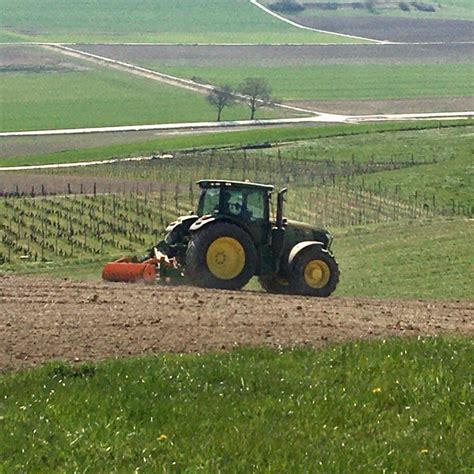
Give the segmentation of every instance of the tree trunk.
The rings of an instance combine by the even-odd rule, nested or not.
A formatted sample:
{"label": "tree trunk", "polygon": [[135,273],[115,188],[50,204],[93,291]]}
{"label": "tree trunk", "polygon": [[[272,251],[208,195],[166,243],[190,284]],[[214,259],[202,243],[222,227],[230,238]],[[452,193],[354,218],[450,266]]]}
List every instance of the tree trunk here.
{"label": "tree trunk", "polygon": [[251,108],[251,115],[250,119],[253,120],[255,119],[256,107],[254,103],[252,103]]}

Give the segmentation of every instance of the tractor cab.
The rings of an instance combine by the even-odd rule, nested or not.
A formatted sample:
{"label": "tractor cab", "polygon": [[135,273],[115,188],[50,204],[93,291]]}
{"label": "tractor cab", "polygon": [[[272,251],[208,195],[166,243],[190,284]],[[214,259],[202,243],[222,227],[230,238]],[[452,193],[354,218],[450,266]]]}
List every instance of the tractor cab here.
{"label": "tractor cab", "polygon": [[270,194],[275,187],[268,185],[257,184],[249,182],[214,180],[203,180],[198,182],[201,192],[197,212],[198,217],[205,220],[209,218],[224,219],[237,224],[246,229],[252,236],[254,241],[257,245],[267,241],[270,228],[269,206]]}

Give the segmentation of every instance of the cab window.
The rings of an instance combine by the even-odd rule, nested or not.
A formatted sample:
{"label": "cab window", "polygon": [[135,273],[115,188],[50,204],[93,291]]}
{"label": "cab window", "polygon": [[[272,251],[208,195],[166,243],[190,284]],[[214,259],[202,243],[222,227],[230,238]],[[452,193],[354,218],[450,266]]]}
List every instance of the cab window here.
{"label": "cab window", "polygon": [[260,191],[249,191],[246,196],[246,205],[247,209],[251,214],[253,219],[265,219],[265,203],[264,194]]}
{"label": "cab window", "polygon": [[218,188],[210,188],[205,190],[202,194],[200,199],[198,211],[198,215],[201,216],[211,214],[219,207],[219,203],[220,189]]}

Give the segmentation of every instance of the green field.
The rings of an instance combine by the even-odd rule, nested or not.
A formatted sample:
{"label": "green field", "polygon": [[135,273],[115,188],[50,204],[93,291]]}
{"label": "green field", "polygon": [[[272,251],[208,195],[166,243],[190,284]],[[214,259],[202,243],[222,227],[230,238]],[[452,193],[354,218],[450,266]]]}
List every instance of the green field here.
{"label": "green field", "polygon": [[474,355],[472,339],[441,338],[395,339],[379,342],[361,342],[332,346],[319,351],[303,350],[238,349],[224,354],[190,355],[169,355],[82,365],[57,363],[0,378],[1,456],[0,469],[4,472],[70,472],[90,468],[98,472],[291,472],[447,472],[468,472],[472,464],[472,430],[469,403]]}
{"label": "green field", "polygon": [[[10,93],[0,95],[0,106],[2,113],[0,130],[5,131],[36,130],[163,123],[216,121],[216,112],[207,103],[203,95],[143,78],[104,68],[95,68],[89,71],[81,72],[42,74],[8,74],[1,77],[1,87]],[[226,120],[249,118],[247,107],[240,105],[224,110],[222,118]],[[277,111],[261,110],[259,114],[260,118],[279,116]]]}
{"label": "green field", "polygon": [[236,88],[247,77],[263,77],[268,81],[276,100],[313,100],[336,99],[393,99],[406,98],[471,97],[474,89],[474,64],[444,65],[331,65],[290,67],[292,66],[272,67],[227,66],[223,67],[169,67],[147,62],[146,66],[159,71],[185,78],[199,77],[213,84],[229,83]]}
{"label": "green field", "polygon": [[263,152],[265,156],[275,156],[279,154],[284,158],[300,160],[335,161],[353,161],[357,163],[404,161],[427,162],[421,165],[398,170],[382,171],[353,177],[353,185],[376,189],[380,186],[404,199],[413,199],[416,193],[418,200],[429,199],[435,194],[438,206],[448,206],[455,202],[474,207],[474,167],[472,163],[472,156],[474,149],[474,127],[470,125],[465,127],[435,128],[420,130],[408,130],[380,132],[375,129],[370,133],[348,136],[322,137],[316,140],[306,140]]}
{"label": "green field", "polygon": [[183,42],[221,42],[225,43],[246,42],[264,43],[273,42],[337,43],[342,42],[352,42],[348,39],[335,35],[315,33],[300,30],[274,18],[252,5],[246,0],[181,0],[177,2],[170,0],[143,0],[132,2],[125,0],[107,0],[99,2],[79,2],[71,0],[17,0],[13,2],[0,0],[0,8],[2,12],[0,23],[1,39],[7,40],[94,43],[127,42],[162,42],[166,43]]}
{"label": "green field", "polygon": [[[450,208],[454,203],[468,208],[474,206],[474,172],[472,164],[472,154],[474,147],[473,127],[470,121],[454,122],[425,122],[394,124],[370,124],[336,125],[317,127],[299,127],[243,131],[165,138],[140,143],[70,151],[27,157],[0,158],[0,166],[30,165],[86,161],[149,154],[213,147],[222,149],[218,156],[226,156],[225,148],[274,142],[273,148],[247,152],[248,156],[256,158],[279,157],[302,164],[295,164],[302,172],[302,176],[307,180],[305,162],[330,162],[340,167],[349,162],[349,166],[368,165],[374,163],[404,163],[408,165],[400,169],[385,171],[370,170],[369,174],[355,174],[341,178],[343,183],[350,178],[350,185],[356,188],[363,186],[376,192],[383,191],[398,200],[433,207],[433,195],[436,208]],[[96,168],[96,170],[70,171],[110,176],[123,177],[120,165],[109,168]],[[152,175],[140,173],[139,166],[133,174],[134,179],[151,179]],[[207,171],[190,167],[195,176]],[[270,175],[259,179],[275,179],[279,181],[281,177]],[[125,173],[130,173],[130,167],[125,167]],[[170,175],[170,182],[177,180]],[[159,174],[152,179],[160,180]],[[279,146],[278,142],[287,142]]]}
{"label": "green field", "polygon": [[[374,124],[259,130],[170,138],[139,144],[60,153],[29,158],[7,158],[0,161],[0,165],[84,160],[167,151],[176,154],[172,160],[156,160],[144,163],[126,163],[67,170],[69,174],[82,175],[90,183],[93,176],[153,182],[156,191],[162,184],[181,183],[180,189],[147,196],[120,194],[115,197],[58,197],[42,199],[9,198],[0,203],[3,224],[0,233],[10,241],[0,244],[3,271],[69,276],[73,268],[76,277],[97,279],[104,261],[126,254],[141,254],[159,238],[157,234],[176,214],[183,214],[193,207],[198,192],[191,192],[190,184],[201,177],[248,179],[289,187],[286,216],[324,226],[336,232],[335,251],[341,266],[343,278],[337,292],[344,295],[393,296],[435,298],[472,298],[472,292],[466,276],[474,271],[471,244],[474,228],[471,219],[474,206],[472,156],[473,145],[472,126],[467,122],[428,123]],[[272,141],[286,143],[263,149],[242,151],[229,148],[247,143],[259,144]],[[439,278],[439,261],[448,262],[448,277]],[[64,216],[51,218],[53,208],[60,209]],[[222,147],[219,152],[199,150],[210,147]],[[185,154],[175,153],[180,148],[196,150]],[[115,226],[115,213],[120,216],[121,226]],[[454,216],[453,220],[440,218],[445,215]],[[140,235],[134,230],[141,223]],[[18,258],[30,254],[30,260]]]}

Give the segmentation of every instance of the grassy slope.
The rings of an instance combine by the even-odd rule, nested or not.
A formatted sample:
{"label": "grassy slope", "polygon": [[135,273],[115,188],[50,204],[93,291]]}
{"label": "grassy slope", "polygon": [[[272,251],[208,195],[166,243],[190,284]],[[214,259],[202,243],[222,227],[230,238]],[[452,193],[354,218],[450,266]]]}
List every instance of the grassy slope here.
{"label": "grassy slope", "polygon": [[[216,111],[207,104],[204,95],[199,94],[121,72],[98,68],[92,71],[69,73],[37,74],[21,74],[7,75],[1,78],[2,87],[10,93],[1,95],[0,106],[2,110],[1,131],[10,131],[86,127],[184,122],[213,121],[216,117]],[[240,105],[223,111],[223,119],[242,119],[248,116],[248,108]],[[279,112],[264,110],[259,115],[276,116]]]}
{"label": "grassy slope", "polygon": [[273,95],[280,100],[380,99],[418,98],[468,96],[472,96],[474,88],[474,64],[444,65],[336,65],[302,66],[295,68],[290,66],[272,67],[227,66],[223,67],[161,67],[155,63],[146,63],[148,67],[180,77],[190,78],[197,76],[215,84],[228,83],[236,87],[247,77],[264,77],[271,87]]}
{"label": "grassy slope", "polygon": [[406,168],[398,171],[380,172],[353,178],[355,184],[363,184],[367,187],[382,187],[391,192],[398,190],[402,198],[407,199],[418,193],[419,200],[436,194],[436,206],[451,206],[452,200],[473,206],[474,169],[472,165],[472,155],[474,147],[473,127],[467,122],[458,122],[466,125],[454,127],[454,123],[445,123],[450,128],[438,128],[439,122],[387,124],[337,125],[321,127],[303,127],[255,130],[168,138],[139,143],[56,153],[29,157],[0,158],[0,166],[7,166],[86,161],[124,156],[156,153],[203,147],[235,146],[271,142],[295,142],[272,149],[255,151],[257,156],[280,153],[283,158],[292,159],[356,160],[357,162],[378,161],[428,161],[435,159],[437,163]]}
{"label": "grassy slope", "polygon": [[241,349],[223,354],[191,355],[170,355],[76,366],[58,363],[0,378],[0,412],[3,428],[0,432],[0,445],[3,452],[0,468],[3,472],[24,471],[46,472],[91,469],[95,471],[204,472],[357,472],[468,472],[471,461],[469,417],[467,413],[471,380],[470,371],[474,357],[473,344],[469,339],[433,338],[356,343],[334,346],[318,351],[305,350],[275,351],[264,349]]}
{"label": "grassy slope", "polygon": [[451,158],[437,163],[418,166],[414,168],[406,168],[402,170],[381,172],[356,178],[355,183],[364,183],[365,187],[377,187],[380,183],[384,188],[397,193],[403,198],[412,200],[416,194],[420,200],[435,196],[435,205],[446,207],[460,205],[473,208],[474,204],[474,167],[472,163],[472,141],[471,148],[463,147],[458,147],[459,155],[453,154]]}
{"label": "grassy slope", "polygon": [[88,161],[118,157],[137,156],[144,154],[151,154],[159,152],[169,152],[187,149],[232,146],[239,146],[247,144],[254,144],[286,142],[294,142],[300,140],[320,139],[322,137],[331,137],[340,136],[343,140],[352,135],[360,135],[364,137],[383,136],[379,133],[401,130],[421,130],[433,128],[437,128],[441,125],[446,127],[459,126],[464,127],[472,122],[463,120],[456,122],[431,121],[411,123],[327,125],[319,127],[286,127],[215,133],[210,133],[199,135],[171,137],[126,145],[115,145],[91,149],[75,150],[40,155],[0,158],[0,166],[32,165],[73,162]]}
{"label": "grassy slope", "polygon": [[435,163],[406,168],[401,170],[381,172],[355,177],[354,183],[372,187],[382,186],[392,192],[396,189],[403,198],[409,198],[417,192],[420,200],[426,195],[430,198],[435,194],[439,205],[446,206],[451,204],[452,200],[474,206],[474,168],[472,164],[474,148],[474,126],[434,129],[365,134],[343,137],[331,137],[315,140],[303,141],[271,151],[265,151],[266,154],[275,154],[279,152],[283,158],[298,159],[368,162],[403,161],[415,160],[419,162],[437,160]]}
{"label": "grassy slope", "polygon": [[468,276],[474,274],[474,253],[472,249],[474,238],[474,221],[470,220],[437,220],[430,222],[395,223],[367,228],[355,228],[337,237],[334,244],[334,251],[341,268],[341,282],[337,292],[341,295],[353,295],[379,297],[426,298],[473,298],[472,280]]}
{"label": "grassy slope", "polygon": [[132,2],[125,0],[107,0],[99,2],[79,2],[71,0],[17,0],[13,2],[6,0],[0,0],[1,19],[0,28],[7,32],[12,31],[23,36],[24,40],[36,40],[60,42],[122,42],[127,41],[150,42],[336,42],[351,42],[341,37],[299,30],[266,14],[246,0],[181,0],[177,2],[169,0],[143,0]]}
{"label": "grassy slope", "polygon": [[[472,272],[472,251],[470,245],[473,235],[472,221],[457,220],[450,222],[437,221],[421,225],[414,223],[377,226],[348,233],[340,232],[334,248],[342,269],[340,294],[360,295],[451,298],[472,298],[466,275]],[[433,165],[423,165],[385,174],[389,177],[392,173],[399,178],[402,173],[407,182],[401,186],[402,194],[415,188],[429,190],[442,178],[447,187],[437,189],[438,205],[453,198],[473,201],[472,188],[468,183],[472,178],[471,162],[472,144],[470,127],[461,127],[400,132],[395,129],[413,126],[409,124],[375,125],[362,125],[262,130],[176,138],[153,142],[154,149],[162,151],[199,146],[222,145],[322,137],[315,141],[307,141],[280,149],[284,158],[306,157],[310,159],[338,157],[350,160],[352,153],[359,162],[374,159],[410,159],[411,152],[419,159],[432,159],[434,153],[440,162]],[[98,279],[103,262],[73,260],[60,266],[43,264],[15,266],[14,270],[29,273],[48,273],[54,275]],[[124,147],[106,148],[108,155],[101,150],[49,155],[47,159],[38,156],[37,162],[56,162],[66,158],[71,160],[92,159],[102,156],[113,156],[113,151],[123,153]],[[450,278],[440,279],[440,267],[449,261]],[[383,173],[366,176],[365,180],[381,180]],[[0,164],[15,164],[15,159],[3,159]],[[437,124],[419,124],[414,127],[433,126]],[[464,180],[464,188],[459,187],[460,180]],[[18,164],[29,160],[17,159]],[[440,284],[445,288],[439,293]],[[452,164],[460,162],[457,168]]]}

